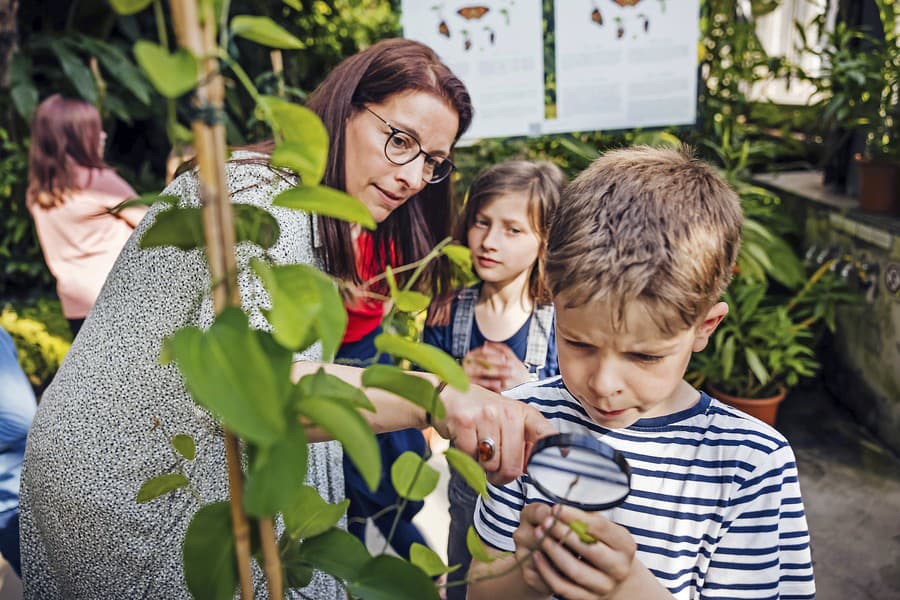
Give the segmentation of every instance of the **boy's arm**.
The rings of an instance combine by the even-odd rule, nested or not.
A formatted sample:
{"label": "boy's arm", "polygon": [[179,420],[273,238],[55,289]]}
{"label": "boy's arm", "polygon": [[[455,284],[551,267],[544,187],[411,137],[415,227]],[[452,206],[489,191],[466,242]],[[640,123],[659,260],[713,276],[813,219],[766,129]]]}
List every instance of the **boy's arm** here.
{"label": "boy's arm", "polygon": [[799,486],[797,469],[792,449],[786,444],[768,455],[768,459],[756,468],[741,485],[731,502],[731,510],[724,515],[721,538],[710,559],[704,585],[722,595],[752,590],[759,595],[798,598],[815,598],[815,589],[809,542],[809,535]]}

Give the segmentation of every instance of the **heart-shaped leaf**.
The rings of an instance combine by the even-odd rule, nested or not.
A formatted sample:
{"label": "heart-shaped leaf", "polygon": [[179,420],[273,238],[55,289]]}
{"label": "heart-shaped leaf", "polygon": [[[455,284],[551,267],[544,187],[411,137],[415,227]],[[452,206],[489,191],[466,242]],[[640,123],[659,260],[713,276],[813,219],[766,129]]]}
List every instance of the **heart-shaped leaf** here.
{"label": "heart-shaped leaf", "polygon": [[485,473],[481,466],[472,458],[466,454],[452,447],[447,449],[444,453],[449,465],[463,477],[469,486],[484,498],[487,498],[487,482]]}
{"label": "heart-shaped leaf", "polygon": [[160,45],[140,39],[134,46],[134,55],[139,65],[148,77],[155,88],[164,96],[168,98],[176,98],[191,90],[196,86],[198,79],[199,67],[197,59],[187,50],[181,49],[172,54]]}
{"label": "heart-shaped leaf", "polygon": [[196,445],[192,436],[185,434],[178,434],[172,437],[171,442],[173,447],[181,456],[190,461],[194,459],[196,454]]}
{"label": "heart-shaped leaf", "polygon": [[439,472],[427,465],[421,456],[411,451],[406,451],[399,456],[391,466],[391,480],[400,497],[415,501],[422,500],[436,488],[439,478]]}
{"label": "heart-shaped leaf", "polygon": [[410,562],[418,567],[427,575],[431,577],[435,577],[444,573],[450,573],[455,571],[461,567],[461,565],[455,565],[451,567],[445,565],[439,555],[426,546],[418,543],[413,543],[410,549]]}
{"label": "heart-shaped leaf", "polygon": [[346,499],[336,505],[326,502],[314,488],[307,486],[301,486],[292,504],[283,511],[286,532],[290,538],[308,538],[317,536],[324,533],[336,525],[345,513],[350,501]]}

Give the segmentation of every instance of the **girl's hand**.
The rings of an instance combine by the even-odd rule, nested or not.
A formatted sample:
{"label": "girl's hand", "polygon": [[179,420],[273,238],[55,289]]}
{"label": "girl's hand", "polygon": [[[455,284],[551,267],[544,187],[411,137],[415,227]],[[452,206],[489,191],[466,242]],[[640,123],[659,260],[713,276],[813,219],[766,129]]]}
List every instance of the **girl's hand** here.
{"label": "girl's hand", "polygon": [[525,366],[515,355],[509,347],[502,343],[488,342],[486,344],[467,353],[463,359],[462,366],[469,377],[471,382],[496,392],[500,392],[528,380],[529,374]]}
{"label": "girl's hand", "polygon": [[[525,511],[533,511],[532,521],[543,516],[543,520],[535,527],[534,534],[540,542],[540,550],[533,555],[535,569],[541,581],[554,593],[572,600],[611,599],[629,583],[629,579],[638,577],[638,563],[635,559],[636,544],[627,529],[610,521],[598,513],[589,513],[570,507],[559,505],[546,510],[526,508],[522,513],[524,522]],[[581,521],[587,525],[587,533],[598,541],[589,543],[582,542],[568,524],[573,521]]]}

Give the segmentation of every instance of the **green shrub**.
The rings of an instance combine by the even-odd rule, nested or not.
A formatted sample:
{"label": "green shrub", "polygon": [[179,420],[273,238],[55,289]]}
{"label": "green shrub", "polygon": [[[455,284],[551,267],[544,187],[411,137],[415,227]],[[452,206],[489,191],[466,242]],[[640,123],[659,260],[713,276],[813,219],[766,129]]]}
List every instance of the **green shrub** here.
{"label": "green shrub", "polygon": [[62,317],[58,301],[42,299],[18,312],[10,305],[5,306],[0,314],[0,324],[12,337],[18,349],[20,364],[34,387],[39,390],[45,387],[59,368],[71,345],[71,337],[66,320]]}

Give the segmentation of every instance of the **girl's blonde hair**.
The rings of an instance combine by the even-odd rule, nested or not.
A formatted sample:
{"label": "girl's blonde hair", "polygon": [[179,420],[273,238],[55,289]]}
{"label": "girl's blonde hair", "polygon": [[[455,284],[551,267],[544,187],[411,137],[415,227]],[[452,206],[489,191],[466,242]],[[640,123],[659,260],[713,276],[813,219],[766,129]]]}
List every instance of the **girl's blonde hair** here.
{"label": "girl's blonde hair", "polygon": [[528,194],[527,212],[531,225],[539,239],[538,257],[530,275],[528,293],[537,305],[551,303],[551,295],[545,274],[545,265],[550,221],[558,205],[561,193],[566,184],[566,177],[559,167],[548,161],[509,160],[482,170],[471,185],[462,217],[459,221],[455,238],[465,245],[469,230],[474,223],[478,212],[487,204],[505,194],[518,192]]}

